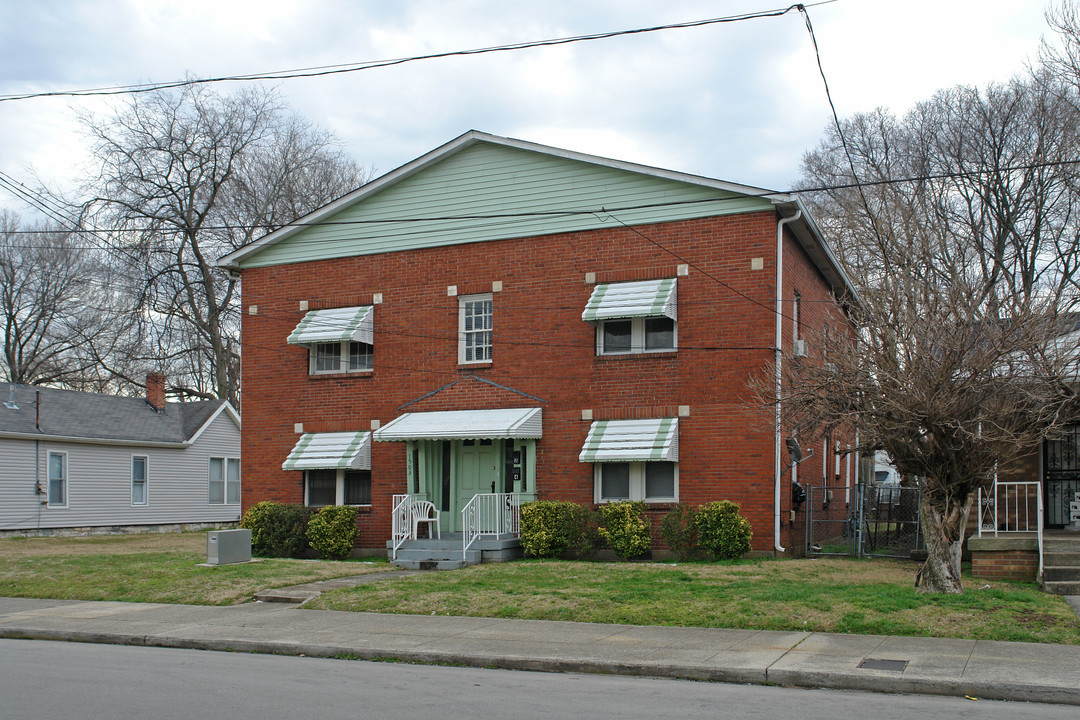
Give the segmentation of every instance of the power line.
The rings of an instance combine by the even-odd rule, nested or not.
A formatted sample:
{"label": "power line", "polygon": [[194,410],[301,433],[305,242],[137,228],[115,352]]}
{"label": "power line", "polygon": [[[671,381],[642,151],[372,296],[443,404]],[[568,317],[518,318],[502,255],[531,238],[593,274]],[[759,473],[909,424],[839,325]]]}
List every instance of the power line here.
{"label": "power line", "polygon": [[[807,5],[797,4],[783,8],[686,22],[539,40],[389,59],[246,74],[229,75],[206,78],[195,78],[159,83],[146,83],[130,85],[0,96],[0,102],[64,96],[73,97],[102,96],[145,93],[165,89],[224,82],[247,82],[259,80],[278,80],[335,75],[394,66],[414,62],[460,56],[468,56],[554,46],[671,30],[692,28],[782,16],[794,10],[804,12]],[[828,4],[836,0],[823,0],[807,6]]]}

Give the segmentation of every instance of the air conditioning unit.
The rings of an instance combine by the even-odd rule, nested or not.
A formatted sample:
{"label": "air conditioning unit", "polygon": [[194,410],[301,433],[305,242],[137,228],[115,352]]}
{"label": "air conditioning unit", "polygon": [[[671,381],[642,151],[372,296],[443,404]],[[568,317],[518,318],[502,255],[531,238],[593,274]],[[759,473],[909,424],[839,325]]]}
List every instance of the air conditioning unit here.
{"label": "air conditioning unit", "polygon": [[794,342],[794,348],[793,353],[795,357],[805,358],[808,354],[808,345],[806,340],[802,340],[796,339]]}

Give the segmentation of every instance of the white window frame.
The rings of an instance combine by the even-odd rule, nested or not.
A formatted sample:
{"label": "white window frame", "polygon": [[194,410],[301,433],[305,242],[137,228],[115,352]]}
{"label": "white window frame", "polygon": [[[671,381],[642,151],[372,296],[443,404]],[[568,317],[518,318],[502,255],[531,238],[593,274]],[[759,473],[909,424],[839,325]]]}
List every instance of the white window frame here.
{"label": "white window frame", "polygon": [[801,294],[796,290],[793,294],[792,317],[793,335],[793,339],[797,341],[802,339],[802,320],[801,316],[802,310],[802,303]]}
{"label": "white window frame", "polygon": [[[149,457],[145,455],[131,455],[131,505],[140,507],[149,505]],[[135,469],[137,460],[141,460],[143,465],[143,476],[141,482],[136,480]],[[142,483],[142,496],[143,498],[141,502],[136,501],[135,489],[138,481]]]}
{"label": "white window frame", "polygon": [[[365,472],[365,470],[348,470],[338,468],[336,472],[335,499],[333,505],[345,505],[345,476],[346,472]],[[310,500],[309,471],[304,471],[303,477],[304,487],[304,505],[307,507],[323,507],[322,505],[316,506],[311,505]],[[351,505],[354,507],[371,507],[370,501],[369,503],[357,504]],[[367,470],[369,478],[369,499],[370,497],[370,483],[371,481],[370,470]]]}
{"label": "white window frame", "polygon": [[[338,341],[320,343],[310,343],[309,348],[309,375],[365,374],[373,372],[374,356],[374,346],[354,340]],[[318,348],[323,345],[336,345],[340,345],[339,356],[339,364],[337,369],[323,370],[317,369]],[[362,346],[366,345],[370,349],[367,354],[371,359],[371,364],[367,367],[354,369],[349,367],[352,346],[354,343]]]}
{"label": "white window frame", "polygon": [[[459,364],[490,364],[493,360],[493,320],[494,316],[493,293],[459,296],[458,360]],[[471,304],[488,302],[491,308],[490,317],[490,328],[466,330],[466,317],[467,309]],[[468,337],[482,334],[488,333],[488,343],[481,345],[468,346]],[[486,348],[486,357],[468,359],[468,352],[477,348]]]}
{"label": "white window frame", "polygon": [[[647,316],[649,317],[615,318],[598,322],[596,326],[596,349],[597,355],[627,355],[675,352],[678,348],[678,321],[664,316]],[[672,323],[672,347],[646,349],[645,332],[646,321],[662,318],[669,319]],[[622,322],[631,322],[631,343],[629,349],[609,351],[604,347],[604,328],[607,323]]]}
{"label": "white window frame", "polygon": [[[240,503],[241,480],[240,459],[233,457],[208,457],[208,505],[234,505]],[[212,500],[211,487],[214,482],[222,482],[222,500]],[[221,481],[213,481],[212,471],[215,461],[221,462]],[[231,481],[229,477],[235,474],[235,478]],[[235,473],[229,472],[235,468]],[[230,495],[235,496],[230,500]]]}
{"label": "white window frame", "polygon": [[[70,474],[69,459],[69,454],[65,451],[55,451],[51,450],[47,452],[46,473],[46,482],[47,506],[51,508],[64,508],[68,507],[70,500],[69,495],[70,491],[69,472]],[[61,483],[63,491],[63,502],[54,502],[53,493],[52,464],[51,460],[54,455],[62,458],[62,476],[58,479]]]}
{"label": "white window frame", "polygon": [[[648,503],[675,503],[679,501],[679,462],[672,463],[674,472],[674,496],[668,497],[645,498],[645,467],[648,463],[665,461],[636,461],[625,463],[593,463],[594,469],[594,503],[603,503],[616,502],[626,499]],[[609,464],[630,465],[629,482],[629,498],[603,498],[602,493],[602,477],[603,467]]]}

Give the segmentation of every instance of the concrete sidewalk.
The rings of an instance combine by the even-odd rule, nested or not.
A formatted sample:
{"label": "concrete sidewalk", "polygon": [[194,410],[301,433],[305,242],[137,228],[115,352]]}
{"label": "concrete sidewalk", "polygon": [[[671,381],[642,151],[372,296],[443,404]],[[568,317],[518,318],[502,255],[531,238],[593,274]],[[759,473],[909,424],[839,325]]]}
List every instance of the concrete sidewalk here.
{"label": "concrete sidewalk", "polygon": [[961,696],[1080,705],[1080,647],[987,641],[719,629],[634,626],[544,621],[402,615],[305,610],[291,604],[258,602],[226,607],[0,598],[0,637],[56,640],[364,659],[378,659],[557,672],[606,673],[728,682]]}

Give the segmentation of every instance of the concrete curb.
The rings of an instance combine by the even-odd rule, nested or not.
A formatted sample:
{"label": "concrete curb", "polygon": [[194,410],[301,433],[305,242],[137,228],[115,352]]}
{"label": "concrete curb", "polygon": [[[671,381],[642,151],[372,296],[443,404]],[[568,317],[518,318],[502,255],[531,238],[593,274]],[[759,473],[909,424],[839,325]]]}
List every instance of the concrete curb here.
{"label": "concrete curb", "polygon": [[607,674],[746,684],[773,684],[787,687],[820,688],[889,693],[905,693],[1058,704],[1080,705],[1080,686],[1035,686],[1026,684],[919,678],[887,677],[880,674],[864,675],[830,671],[789,670],[777,668],[709,668],[669,662],[626,662],[561,658],[557,657],[493,656],[467,652],[373,648],[306,642],[271,642],[236,639],[213,639],[67,630],[0,628],[0,638],[44,640],[233,652],[399,662],[545,672]]}

